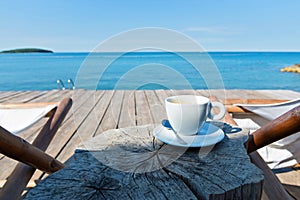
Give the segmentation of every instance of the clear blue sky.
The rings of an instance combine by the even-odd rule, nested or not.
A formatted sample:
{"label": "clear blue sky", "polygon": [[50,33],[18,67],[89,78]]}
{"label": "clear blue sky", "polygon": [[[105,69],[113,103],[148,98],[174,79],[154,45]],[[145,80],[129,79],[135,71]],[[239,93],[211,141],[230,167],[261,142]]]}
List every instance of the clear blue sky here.
{"label": "clear blue sky", "polygon": [[128,1],[74,0],[0,0],[0,50],[24,47],[40,47],[50,49],[59,52],[86,52],[91,51],[102,41],[118,33],[135,28],[150,27],[158,27],[176,30],[191,37],[209,51],[238,51],[242,50],[249,51],[300,51],[300,0],[294,0],[194,0],[188,1],[162,0],[140,1],[134,0]]}

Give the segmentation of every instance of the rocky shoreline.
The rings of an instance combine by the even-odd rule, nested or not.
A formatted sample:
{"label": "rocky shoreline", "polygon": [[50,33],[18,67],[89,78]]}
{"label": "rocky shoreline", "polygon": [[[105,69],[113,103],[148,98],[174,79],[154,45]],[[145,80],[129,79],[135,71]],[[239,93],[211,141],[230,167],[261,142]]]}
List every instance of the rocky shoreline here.
{"label": "rocky shoreline", "polygon": [[300,73],[300,64],[295,64],[295,65],[282,68],[280,71],[283,72],[287,72]]}

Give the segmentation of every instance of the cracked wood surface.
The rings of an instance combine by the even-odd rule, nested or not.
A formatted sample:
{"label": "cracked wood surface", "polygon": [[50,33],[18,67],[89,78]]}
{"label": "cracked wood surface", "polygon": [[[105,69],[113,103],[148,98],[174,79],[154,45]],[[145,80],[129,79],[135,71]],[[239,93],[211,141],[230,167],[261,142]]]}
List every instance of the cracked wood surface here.
{"label": "cracked wood surface", "polygon": [[243,144],[247,136],[248,131],[244,130],[233,132],[230,126],[225,126],[220,123],[226,133],[224,140],[214,146],[202,148],[184,148],[164,144],[154,138],[152,134],[155,125],[148,125],[109,130],[82,144],[68,162],[66,168],[49,176],[27,194],[26,199],[150,199],[259,199],[261,195],[263,176],[261,171],[251,163]]}

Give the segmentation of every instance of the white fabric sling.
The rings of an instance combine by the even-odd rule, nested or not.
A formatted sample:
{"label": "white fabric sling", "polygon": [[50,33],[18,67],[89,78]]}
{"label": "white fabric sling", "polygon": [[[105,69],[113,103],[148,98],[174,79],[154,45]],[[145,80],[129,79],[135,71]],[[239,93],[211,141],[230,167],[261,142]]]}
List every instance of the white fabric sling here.
{"label": "white fabric sling", "polygon": [[0,126],[1,126],[12,133],[16,134],[28,128],[38,121],[46,115],[54,108],[57,106],[55,105],[47,105],[49,106],[34,108],[1,108],[0,111]]}
{"label": "white fabric sling", "polygon": [[[287,167],[296,164],[300,162],[300,157],[295,156],[295,151],[299,149],[298,147],[300,142],[300,132],[292,135],[271,144],[266,147],[259,149],[258,152],[266,162],[271,169],[276,168]],[[243,107],[243,108],[256,114],[264,118],[269,120],[273,120],[290,110],[300,105],[300,99],[295,99],[287,102],[272,104],[234,104],[237,106]],[[254,132],[257,129],[261,127],[252,120],[247,118],[248,119],[235,119],[235,120],[239,126],[250,129],[250,132]]]}

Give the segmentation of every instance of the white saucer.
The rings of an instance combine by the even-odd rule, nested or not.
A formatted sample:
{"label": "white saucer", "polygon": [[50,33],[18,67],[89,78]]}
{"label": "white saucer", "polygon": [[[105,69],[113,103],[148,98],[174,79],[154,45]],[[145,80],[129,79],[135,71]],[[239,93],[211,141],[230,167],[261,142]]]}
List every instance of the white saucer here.
{"label": "white saucer", "polygon": [[154,137],[163,142],[171,145],[185,147],[201,147],[210,146],[215,144],[219,142],[223,139],[225,135],[223,131],[218,127],[210,123],[205,123],[203,127],[196,135],[190,136],[186,136],[178,134],[175,134],[172,129],[167,128],[162,125],[159,126],[154,129],[153,132]]}

